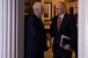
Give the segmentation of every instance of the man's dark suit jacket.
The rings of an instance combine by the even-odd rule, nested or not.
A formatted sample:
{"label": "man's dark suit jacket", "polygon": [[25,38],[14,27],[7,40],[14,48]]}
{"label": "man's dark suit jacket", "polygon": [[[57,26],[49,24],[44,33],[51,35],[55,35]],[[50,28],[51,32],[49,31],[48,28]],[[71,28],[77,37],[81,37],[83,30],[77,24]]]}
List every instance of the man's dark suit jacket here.
{"label": "man's dark suit jacket", "polygon": [[65,13],[64,17],[60,26],[60,28],[58,32],[57,25],[58,16],[55,16],[52,20],[51,26],[50,29],[50,33],[52,37],[54,37],[53,51],[53,52],[58,51],[59,51],[60,43],[62,33],[63,34],[69,37],[70,37],[70,43],[67,44],[70,44],[71,48],[73,44],[73,40],[75,39],[75,34],[76,32],[75,27],[76,29],[75,24],[73,19],[74,18]]}
{"label": "man's dark suit jacket", "polygon": [[76,56],[76,58],[78,58],[78,14],[75,14],[74,17],[76,29],[76,36],[74,41],[73,48],[75,52]]}
{"label": "man's dark suit jacket", "polygon": [[27,51],[27,58],[29,57],[30,58],[37,58],[37,55],[42,52],[44,52],[45,46],[46,44],[45,40],[46,42],[45,37],[45,35],[44,26],[40,18],[39,18],[34,14],[33,14],[30,16],[29,17],[27,21],[27,39],[26,43],[27,41],[26,45],[27,43],[27,48],[26,53]]}

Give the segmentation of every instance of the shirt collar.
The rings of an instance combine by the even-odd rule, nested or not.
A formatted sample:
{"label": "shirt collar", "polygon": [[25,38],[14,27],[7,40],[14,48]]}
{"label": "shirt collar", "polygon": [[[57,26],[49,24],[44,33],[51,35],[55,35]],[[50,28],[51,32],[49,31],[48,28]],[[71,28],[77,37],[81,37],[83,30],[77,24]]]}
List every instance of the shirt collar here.
{"label": "shirt collar", "polygon": [[58,16],[62,19],[63,19],[63,18],[65,14],[65,13],[62,14]]}

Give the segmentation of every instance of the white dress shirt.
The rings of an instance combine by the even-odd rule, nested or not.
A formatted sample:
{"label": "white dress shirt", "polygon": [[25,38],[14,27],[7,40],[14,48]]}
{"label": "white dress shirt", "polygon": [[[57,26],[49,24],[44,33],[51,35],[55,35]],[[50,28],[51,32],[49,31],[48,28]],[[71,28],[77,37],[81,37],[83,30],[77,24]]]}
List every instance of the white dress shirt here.
{"label": "white dress shirt", "polygon": [[59,19],[60,17],[61,23],[64,17],[65,13],[62,14],[58,16],[58,21]]}

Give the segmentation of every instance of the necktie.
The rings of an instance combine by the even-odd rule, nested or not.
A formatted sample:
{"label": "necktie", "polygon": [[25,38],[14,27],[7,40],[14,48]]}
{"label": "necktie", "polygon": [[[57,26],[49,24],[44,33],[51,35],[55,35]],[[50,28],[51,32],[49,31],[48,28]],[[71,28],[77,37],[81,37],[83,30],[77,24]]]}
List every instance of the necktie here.
{"label": "necktie", "polygon": [[57,21],[57,25],[58,31],[60,29],[61,19],[61,17],[59,17]]}

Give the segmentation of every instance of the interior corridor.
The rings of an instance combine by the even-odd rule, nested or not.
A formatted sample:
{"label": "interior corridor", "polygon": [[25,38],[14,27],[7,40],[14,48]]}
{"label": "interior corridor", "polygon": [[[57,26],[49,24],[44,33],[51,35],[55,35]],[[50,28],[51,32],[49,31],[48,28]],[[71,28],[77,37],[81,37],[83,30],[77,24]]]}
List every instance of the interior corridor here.
{"label": "interior corridor", "polygon": [[[55,9],[54,4],[58,2],[56,1],[64,1],[66,3],[66,9],[67,13],[69,13],[71,5],[73,5],[70,3],[74,3],[73,2],[78,0],[71,0],[73,1],[67,0],[66,1],[64,0],[25,0],[25,4],[24,2],[25,8],[24,14],[25,18],[25,26],[23,27],[26,27],[26,20],[27,16],[32,14],[32,5],[36,2],[38,1],[44,3],[44,5],[46,8],[44,9],[48,8],[46,7],[48,4],[50,11],[49,9],[50,13],[50,16],[49,14],[50,18],[47,18],[47,19],[43,17],[42,16],[42,20],[44,24],[45,29],[49,29],[50,28],[51,18],[55,15],[55,11],[54,7]],[[51,47],[49,50],[44,52],[44,58],[53,58],[53,54],[52,49]],[[73,52],[72,58],[75,58],[75,54]],[[47,2],[47,3],[46,4],[46,2]],[[26,36],[26,33],[25,34]],[[52,44],[51,45],[52,47]]]}

